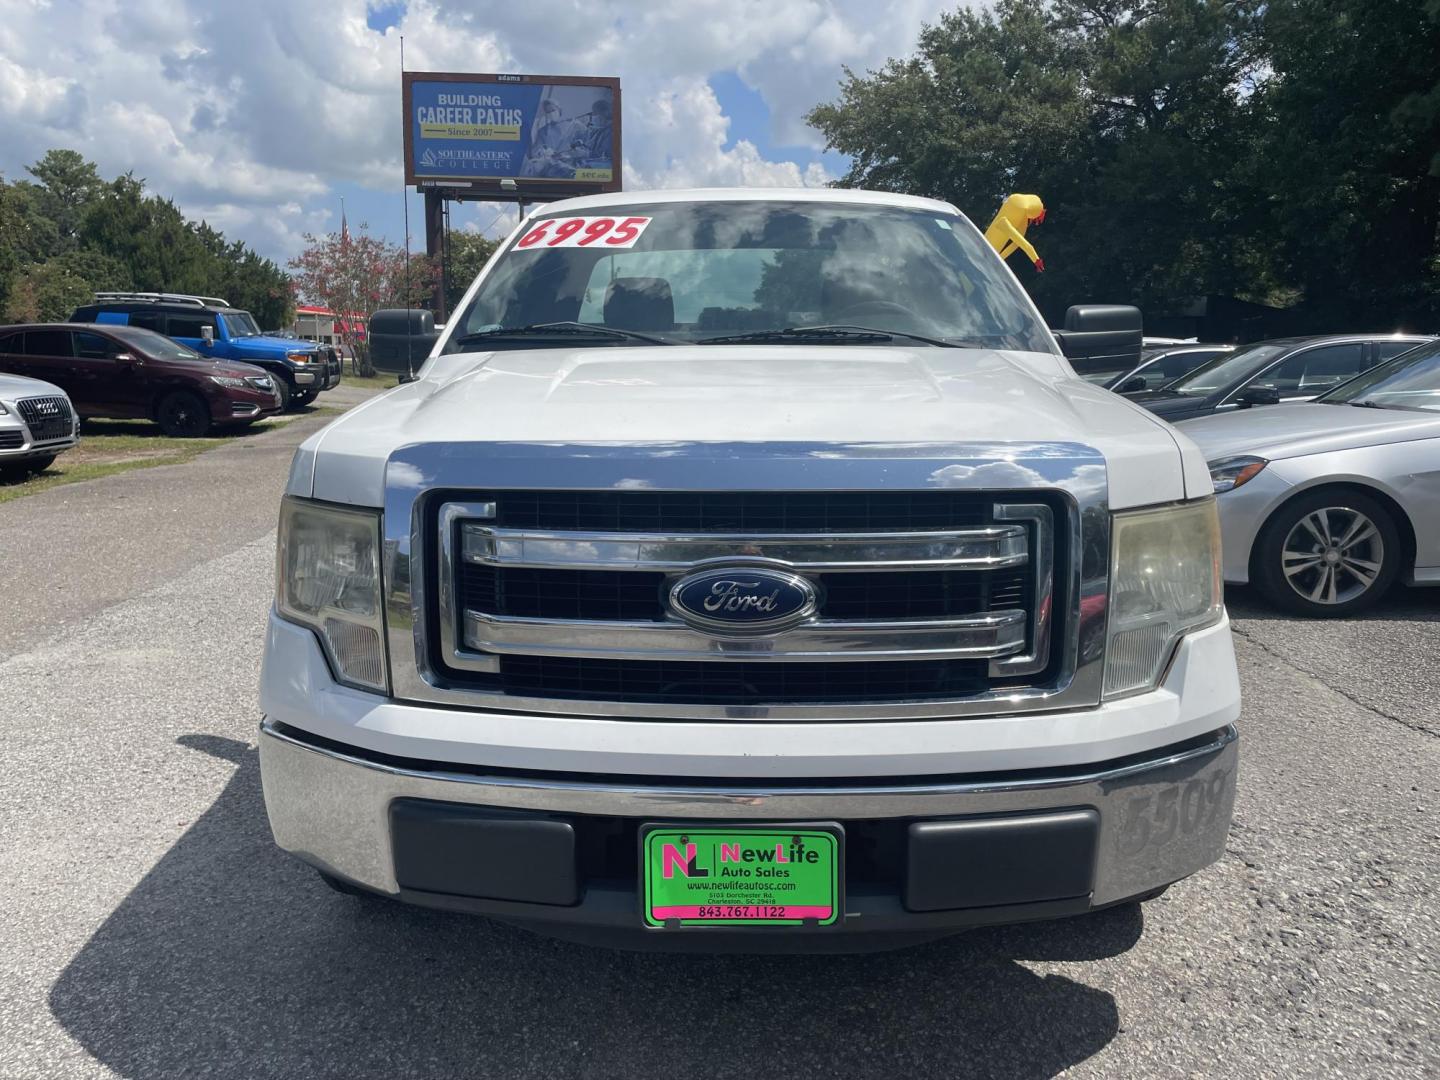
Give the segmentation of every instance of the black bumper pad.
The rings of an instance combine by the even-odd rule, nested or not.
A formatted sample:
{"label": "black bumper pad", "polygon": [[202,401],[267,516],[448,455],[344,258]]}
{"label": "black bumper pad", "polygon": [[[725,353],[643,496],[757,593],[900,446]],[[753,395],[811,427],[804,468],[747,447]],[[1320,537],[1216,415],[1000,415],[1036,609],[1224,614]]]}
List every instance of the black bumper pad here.
{"label": "black bumper pad", "polygon": [[1021,904],[1085,896],[1092,892],[1100,825],[1099,812],[1089,808],[1038,814],[915,822],[909,825],[904,904],[909,911],[924,912]]}

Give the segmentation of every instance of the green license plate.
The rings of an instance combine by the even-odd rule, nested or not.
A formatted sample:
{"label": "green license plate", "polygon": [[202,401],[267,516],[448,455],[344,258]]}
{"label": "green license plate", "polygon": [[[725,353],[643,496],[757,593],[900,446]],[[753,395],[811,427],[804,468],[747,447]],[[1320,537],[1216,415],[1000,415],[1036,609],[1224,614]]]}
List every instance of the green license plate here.
{"label": "green license plate", "polygon": [[713,826],[642,825],[640,833],[643,910],[645,926],[658,929],[709,927],[824,927],[838,925],[843,915],[843,828],[835,823],[799,825]]}

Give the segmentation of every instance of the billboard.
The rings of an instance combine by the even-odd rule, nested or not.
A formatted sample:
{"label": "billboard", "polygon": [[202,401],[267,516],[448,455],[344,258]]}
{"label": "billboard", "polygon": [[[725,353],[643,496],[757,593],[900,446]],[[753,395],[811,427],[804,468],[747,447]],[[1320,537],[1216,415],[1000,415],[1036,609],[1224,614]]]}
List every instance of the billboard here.
{"label": "billboard", "polygon": [[404,72],[402,86],[405,126],[406,183],[422,186],[465,187],[478,194],[552,198],[564,195],[620,190],[621,135],[619,79],[609,78]]}

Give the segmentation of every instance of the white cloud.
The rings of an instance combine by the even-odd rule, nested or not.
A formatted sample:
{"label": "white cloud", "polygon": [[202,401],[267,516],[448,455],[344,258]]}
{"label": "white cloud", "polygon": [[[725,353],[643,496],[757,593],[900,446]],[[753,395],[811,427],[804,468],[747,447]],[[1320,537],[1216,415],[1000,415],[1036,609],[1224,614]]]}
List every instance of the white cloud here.
{"label": "white cloud", "polygon": [[[295,250],[304,231],[335,226],[326,205],[337,182],[395,191],[400,179],[399,37],[405,35],[406,65],[413,70],[522,70],[620,75],[624,89],[625,180],[632,187],[818,184],[830,179],[819,165],[767,159],[750,140],[731,141],[731,125],[706,80],[717,72],[733,71],[766,100],[777,145],[819,145],[802,118],[810,106],[833,97],[844,64],[864,70],[912,48],[921,24],[941,7],[929,0],[899,0],[878,10],[872,0],[681,0],[662,6],[646,0],[531,0],[518,4],[474,4],[472,0],[411,0],[399,25],[381,33],[368,29],[363,0],[9,0],[0,29],[0,170],[12,177],[51,146],[73,147],[97,161],[106,176],[130,169],[185,209],[281,258]],[[464,217],[482,224],[494,215],[483,210]]]}

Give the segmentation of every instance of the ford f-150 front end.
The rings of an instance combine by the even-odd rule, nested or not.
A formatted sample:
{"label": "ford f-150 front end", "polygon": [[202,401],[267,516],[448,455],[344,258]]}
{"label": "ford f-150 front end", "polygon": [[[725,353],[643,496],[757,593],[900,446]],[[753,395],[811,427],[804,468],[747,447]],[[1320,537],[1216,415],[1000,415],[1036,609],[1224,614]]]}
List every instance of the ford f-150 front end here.
{"label": "ford f-150 front end", "polygon": [[1208,472],[1196,449],[1158,419],[1075,376],[1017,283],[968,222],[946,203],[865,192],[737,192],[615,194],[552,204],[522,226],[472,287],[420,375],[314,435],[297,453],[281,517],[277,598],[265,652],[260,763],[275,839],[340,887],[489,915],[570,936],[655,947],[835,949],[901,944],[975,925],[1075,914],[1152,894],[1220,857],[1232,813],[1237,761],[1238,678],[1220,590],[1218,529]]}

